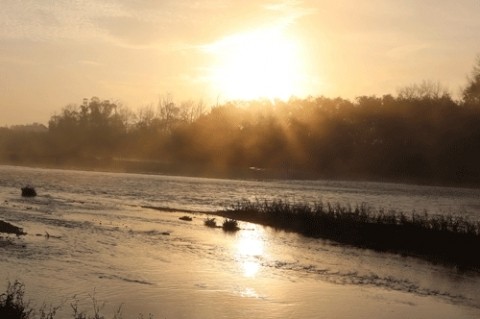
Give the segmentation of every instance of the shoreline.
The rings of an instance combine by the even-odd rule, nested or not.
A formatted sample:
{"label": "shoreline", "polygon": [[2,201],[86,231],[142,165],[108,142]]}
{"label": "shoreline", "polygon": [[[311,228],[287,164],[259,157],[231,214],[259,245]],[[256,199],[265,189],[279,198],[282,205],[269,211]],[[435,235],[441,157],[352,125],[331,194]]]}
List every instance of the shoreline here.
{"label": "shoreline", "polygon": [[460,183],[440,181],[430,181],[419,179],[377,178],[371,177],[345,178],[341,177],[337,178],[329,176],[319,176],[311,177],[307,173],[292,177],[285,177],[284,175],[275,173],[271,174],[258,174],[248,169],[245,170],[246,174],[240,174],[231,172],[223,173],[182,172],[182,170],[159,171],[157,170],[123,169],[117,169],[110,167],[66,166],[65,167],[52,165],[21,164],[15,163],[4,163],[0,162],[0,166],[20,168],[40,169],[44,169],[100,173],[124,174],[162,176],[183,177],[201,178],[227,180],[264,181],[309,181],[342,182],[355,182],[378,183],[433,187],[449,188],[472,189],[480,189],[480,183]]}

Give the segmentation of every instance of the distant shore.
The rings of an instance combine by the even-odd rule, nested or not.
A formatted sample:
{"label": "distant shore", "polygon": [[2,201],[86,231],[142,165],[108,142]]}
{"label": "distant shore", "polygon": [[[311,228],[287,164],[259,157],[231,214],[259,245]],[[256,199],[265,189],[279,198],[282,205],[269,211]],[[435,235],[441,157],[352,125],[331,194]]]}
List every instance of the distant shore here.
{"label": "distant shore", "polygon": [[294,174],[286,174],[282,172],[268,171],[260,171],[249,168],[245,168],[239,169],[234,172],[205,172],[199,169],[195,169],[183,170],[178,168],[170,169],[168,164],[162,163],[162,170],[158,167],[149,169],[142,169],[138,167],[131,167],[119,165],[84,166],[78,165],[54,165],[33,163],[19,164],[18,163],[0,162],[0,166],[10,166],[22,168],[52,169],[78,171],[112,173],[169,176],[191,177],[206,178],[244,180],[298,180],[313,181],[311,180],[338,181],[369,182],[384,183],[446,187],[471,188],[475,189],[480,188],[480,183],[434,181],[419,179],[410,179],[363,178],[359,177],[355,178],[351,178],[328,176],[319,176],[306,172]]}

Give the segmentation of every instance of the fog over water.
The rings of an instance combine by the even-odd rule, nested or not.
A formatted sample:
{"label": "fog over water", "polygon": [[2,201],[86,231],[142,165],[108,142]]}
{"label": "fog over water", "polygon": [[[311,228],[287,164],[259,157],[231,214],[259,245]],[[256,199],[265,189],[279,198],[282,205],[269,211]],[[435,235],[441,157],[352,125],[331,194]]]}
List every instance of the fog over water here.
{"label": "fog over water", "polygon": [[[345,246],[328,241],[303,237],[248,223],[240,223],[241,230],[233,234],[205,227],[203,221],[212,212],[241,200],[265,200],[280,199],[295,202],[325,202],[355,205],[365,203],[375,209],[381,208],[407,212],[452,213],[465,215],[474,220],[480,219],[480,190],[359,182],[323,181],[250,181],[51,170],[0,166],[0,219],[24,228],[28,235],[21,238],[7,237],[0,239],[0,286],[6,286],[7,281],[18,279],[26,284],[27,296],[35,305],[44,302],[63,305],[59,318],[71,315],[70,300],[75,294],[86,311],[91,309],[90,294],[107,303],[103,312],[109,317],[121,303],[126,317],[152,313],[157,318],[393,318],[477,318],[480,314],[480,275],[476,272],[463,272],[454,268],[416,259]],[[39,195],[34,198],[21,198],[19,188],[27,184],[35,186]],[[145,208],[141,206],[194,211],[190,213]],[[193,217],[191,222],[179,220],[184,214]]]}

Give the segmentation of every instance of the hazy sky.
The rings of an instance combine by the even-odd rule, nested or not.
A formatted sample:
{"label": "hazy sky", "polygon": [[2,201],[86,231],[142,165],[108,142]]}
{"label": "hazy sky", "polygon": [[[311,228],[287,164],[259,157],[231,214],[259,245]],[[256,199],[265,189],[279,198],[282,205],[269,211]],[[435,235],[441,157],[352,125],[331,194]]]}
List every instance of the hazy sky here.
{"label": "hazy sky", "polygon": [[456,95],[465,83],[480,49],[480,0],[366,0],[362,1],[332,0],[305,1],[223,0],[190,1],[172,0],[151,1],[143,0],[0,0],[0,126],[36,122],[47,123],[50,116],[67,104],[80,103],[84,97],[117,100],[134,109],[157,101],[160,95],[172,94],[175,100],[202,99],[209,104],[236,98],[304,96],[308,95],[351,98],[360,95],[381,95],[396,92],[399,87],[427,80],[439,81]]}

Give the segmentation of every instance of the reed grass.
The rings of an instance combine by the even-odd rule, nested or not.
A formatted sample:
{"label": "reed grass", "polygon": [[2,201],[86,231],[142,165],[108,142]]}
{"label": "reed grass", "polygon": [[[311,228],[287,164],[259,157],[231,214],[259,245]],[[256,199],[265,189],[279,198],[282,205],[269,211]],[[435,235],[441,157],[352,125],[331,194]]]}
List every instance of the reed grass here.
{"label": "reed grass", "polygon": [[[30,302],[25,299],[25,285],[20,281],[17,280],[12,283],[9,282],[5,293],[0,294],[0,319],[53,319],[57,318],[57,313],[61,306],[50,306],[48,307],[44,304],[36,309],[30,305]],[[79,300],[74,296],[70,306],[72,310],[72,314],[70,318],[77,319],[105,319],[109,318],[116,319],[123,319],[122,306],[118,307],[111,317],[107,317],[101,312],[104,304],[99,302],[94,295],[90,296],[92,303],[92,314],[87,314],[86,312],[79,309]],[[136,319],[144,319],[143,314],[139,314]],[[148,318],[153,319],[153,315],[149,314]]]}
{"label": "reed grass", "polygon": [[27,319],[32,318],[33,309],[30,308],[28,302],[24,301],[25,288],[23,284],[16,280],[13,284],[9,282],[6,292],[0,295],[0,318],[5,319]]}
{"label": "reed grass", "polygon": [[222,216],[261,224],[283,230],[297,232],[306,236],[329,239],[345,244],[382,251],[388,251],[412,256],[423,257],[434,261],[452,263],[456,265],[480,268],[480,221],[475,222],[461,216],[453,215],[433,215],[413,212],[409,214],[395,211],[375,210],[364,204],[354,206],[326,203],[307,204],[301,203],[292,203],[280,200],[270,201],[257,201],[239,201],[218,214]]}

